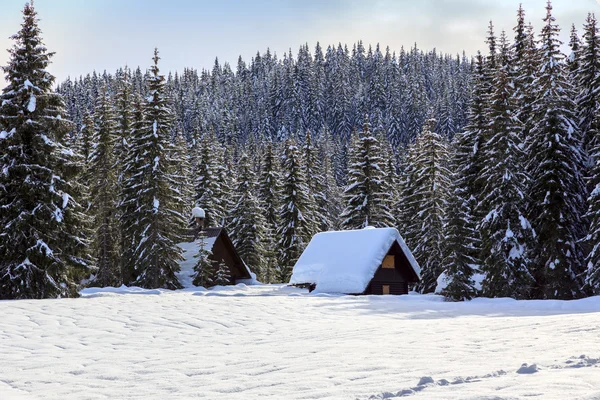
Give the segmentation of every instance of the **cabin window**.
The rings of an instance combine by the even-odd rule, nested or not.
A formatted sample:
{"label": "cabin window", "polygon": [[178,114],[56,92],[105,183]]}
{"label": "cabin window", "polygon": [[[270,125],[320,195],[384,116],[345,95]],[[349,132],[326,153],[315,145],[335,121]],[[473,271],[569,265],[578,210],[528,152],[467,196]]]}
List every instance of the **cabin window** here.
{"label": "cabin window", "polygon": [[382,264],[382,268],[387,269],[394,269],[395,262],[395,258],[394,255],[386,255],[384,259]]}
{"label": "cabin window", "polygon": [[389,295],[390,293],[390,285],[382,285],[382,294],[385,295]]}

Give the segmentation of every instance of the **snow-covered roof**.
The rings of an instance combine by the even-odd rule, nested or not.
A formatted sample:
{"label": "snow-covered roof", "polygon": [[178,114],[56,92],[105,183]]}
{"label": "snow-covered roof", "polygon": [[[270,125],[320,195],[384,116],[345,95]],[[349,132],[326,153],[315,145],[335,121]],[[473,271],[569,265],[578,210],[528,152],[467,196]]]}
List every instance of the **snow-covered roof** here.
{"label": "snow-covered roof", "polygon": [[316,284],[315,292],[358,294],[364,291],[393,244],[397,241],[417,276],[419,278],[421,269],[396,228],[371,228],[369,229],[325,232],[315,235],[295,265],[289,284]]}

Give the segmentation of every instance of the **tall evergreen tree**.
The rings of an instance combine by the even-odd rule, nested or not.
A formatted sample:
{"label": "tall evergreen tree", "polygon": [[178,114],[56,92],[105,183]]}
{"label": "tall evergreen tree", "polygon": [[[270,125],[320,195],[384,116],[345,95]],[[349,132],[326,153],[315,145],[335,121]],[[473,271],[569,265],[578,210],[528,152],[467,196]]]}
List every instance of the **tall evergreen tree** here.
{"label": "tall evergreen tree", "polygon": [[274,281],[275,277],[275,267],[277,260],[277,256],[276,247],[278,243],[277,233],[277,229],[279,225],[279,210],[280,182],[281,178],[279,170],[279,164],[273,144],[270,140],[266,146],[262,162],[262,168],[259,185],[259,196],[260,204],[265,220],[265,265],[262,278],[266,284]]}
{"label": "tall evergreen tree", "polygon": [[73,126],[63,118],[66,114],[62,97],[53,92],[54,77],[46,70],[53,54],[47,51],[43,43],[35,9],[28,2],[23,9],[24,20],[20,31],[12,37],[15,43],[9,51],[10,59],[4,70],[8,85],[3,89],[0,100],[0,299],[25,299],[63,297],[76,297],[79,281],[89,270],[85,232],[85,218],[78,202],[74,178],[81,168],[81,161],[74,152],[64,146],[64,136]]}
{"label": "tall evergreen tree", "polygon": [[443,271],[442,261],[443,257],[444,230],[446,218],[447,202],[450,186],[449,155],[446,142],[439,134],[435,133],[436,120],[430,117],[424,125],[422,133],[416,139],[408,161],[412,164],[411,177],[409,181],[412,187],[410,196],[403,198],[405,210],[404,215],[409,213],[415,216],[412,220],[412,224],[404,227],[404,231],[415,256],[421,267],[422,275],[418,288],[422,293],[429,293],[435,290],[437,279]]}
{"label": "tall evergreen tree", "polygon": [[122,282],[120,260],[119,232],[116,213],[118,200],[117,179],[114,150],[115,150],[115,133],[117,129],[117,122],[108,92],[104,89],[100,95],[95,109],[96,117],[94,141],[94,148],[90,157],[89,167],[91,194],[91,203],[90,212],[93,213],[95,233],[94,238],[94,253],[98,270],[94,283],[99,286],[120,286]]}
{"label": "tall evergreen tree", "polygon": [[220,167],[224,161],[222,151],[213,131],[208,132],[210,133],[204,135],[198,145],[198,152],[195,173],[195,201],[196,205],[201,207],[207,212],[206,219],[207,226],[221,226],[227,210],[224,208],[224,191],[221,184]]}
{"label": "tall evergreen tree", "polygon": [[455,136],[454,150],[452,158],[452,183],[449,196],[446,223],[446,233],[443,262],[447,285],[441,293],[447,298],[456,301],[469,300],[477,295],[473,275],[479,267],[479,236],[473,216],[473,209],[476,204],[470,192],[471,186],[469,182],[471,157],[473,153],[472,139],[468,133],[459,132]]}
{"label": "tall evergreen tree", "polygon": [[583,256],[581,246],[578,240],[583,237],[581,217],[584,205],[585,190],[581,174],[584,164],[581,148],[582,144],[573,111],[575,107],[572,100],[572,92],[566,77],[564,57],[560,50],[559,29],[552,14],[552,7],[549,1],[540,40],[541,63],[537,78],[534,83],[536,98],[533,107],[534,125],[530,133],[528,154],[530,158],[529,168],[532,180],[530,213],[533,227],[538,235],[538,243],[533,254],[533,275],[536,280],[535,297],[569,299],[581,296],[583,265]]}
{"label": "tall evergreen tree", "polygon": [[[577,107],[577,120],[583,136],[585,150],[590,153],[596,147],[600,130],[600,126],[597,126],[598,120],[596,116],[600,107],[600,100],[598,96],[600,89],[600,38],[598,30],[597,21],[593,14],[588,14],[584,28],[583,43],[579,51],[576,87],[578,94],[576,99]],[[591,160],[593,164],[596,160]]]}
{"label": "tall evergreen tree", "polygon": [[348,185],[344,191],[345,203],[345,208],[341,216],[343,229],[359,229],[367,226],[388,227],[395,225],[395,220],[388,207],[384,192],[385,184],[385,176],[380,144],[371,131],[371,126],[366,116],[362,132],[354,143],[348,173]]}
{"label": "tall evergreen tree", "polygon": [[175,244],[182,241],[180,233],[186,219],[180,214],[182,200],[174,188],[177,181],[173,176],[176,160],[172,159],[172,153],[169,148],[172,117],[165,95],[165,80],[158,69],[158,51],[155,50],[148,83],[149,96],[144,105],[143,134],[133,140],[132,151],[138,154],[145,161],[138,171],[134,171],[132,178],[140,179],[138,187],[139,208],[136,212],[137,223],[142,229],[141,236],[136,238],[135,255],[137,277],[134,284],[146,288],[159,288],[176,289],[181,287],[176,276],[181,258],[181,249]]}
{"label": "tall evergreen tree", "polygon": [[231,212],[232,222],[231,237],[241,257],[252,271],[253,269],[262,280],[266,276],[264,267],[266,263],[265,256],[265,221],[257,199],[254,194],[256,187],[256,179],[247,155],[244,152],[240,158],[238,184],[236,188],[236,203]]}
{"label": "tall evergreen tree", "polygon": [[279,263],[276,276],[279,282],[288,282],[291,275],[292,268],[311,238],[311,234],[315,231],[315,221],[311,220],[308,210],[314,209],[313,199],[309,195],[303,168],[300,150],[293,140],[289,140],[286,145],[282,165],[283,172],[281,196],[282,200],[279,215],[279,226],[277,232],[279,239]]}
{"label": "tall evergreen tree", "polygon": [[[600,294],[600,143],[596,142],[595,146],[593,147],[590,155],[594,163],[590,175],[591,177],[590,182],[593,189],[588,199],[588,209],[585,218],[589,225],[589,229],[584,240],[585,245],[589,248],[586,260],[587,264],[586,268],[585,285],[585,290],[595,294]],[[600,121],[596,121],[591,125],[595,128]],[[600,114],[597,110],[596,115],[596,119],[600,119]],[[592,133],[596,135],[599,133],[593,132],[593,127]]]}
{"label": "tall evergreen tree", "polygon": [[508,44],[503,32],[497,70],[493,82],[494,91],[491,95],[489,134],[489,140],[483,146],[486,164],[481,174],[481,179],[484,183],[480,206],[486,215],[480,224],[482,240],[482,271],[486,274],[482,286],[483,295],[491,297],[506,297],[527,298],[532,288],[533,280],[529,270],[529,252],[533,245],[534,234],[525,212],[526,201],[525,194],[529,179],[524,170],[523,162],[522,129],[521,123],[516,117],[517,104],[515,95]]}
{"label": "tall evergreen tree", "polygon": [[216,267],[214,261],[211,259],[212,255],[211,249],[209,249],[205,234],[202,231],[198,240],[199,246],[199,250],[195,257],[197,260],[194,269],[195,275],[194,273],[193,285],[207,288],[216,285],[215,281]]}
{"label": "tall evergreen tree", "polygon": [[144,145],[145,137],[143,107],[141,96],[135,95],[133,99],[133,108],[130,140],[123,170],[123,180],[120,186],[119,203],[118,202],[121,241],[122,247],[121,273],[123,283],[128,285],[135,281],[137,274],[136,268],[137,264],[136,251],[139,239],[142,235],[142,226],[138,224],[139,212],[142,206],[139,194],[146,184],[144,175],[145,171],[144,167],[147,162]]}

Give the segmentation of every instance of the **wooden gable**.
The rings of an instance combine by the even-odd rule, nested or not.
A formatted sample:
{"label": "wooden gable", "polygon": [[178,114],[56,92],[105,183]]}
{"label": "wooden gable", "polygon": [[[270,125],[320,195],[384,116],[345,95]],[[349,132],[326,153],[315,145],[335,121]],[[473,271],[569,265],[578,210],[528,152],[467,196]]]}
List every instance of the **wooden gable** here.
{"label": "wooden gable", "polygon": [[223,261],[228,266],[232,280],[231,283],[234,284],[237,279],[252,279],[247,269],[224,228],[207,228],[203,233],[209,238],[213,237],[216,238],[213,246],[211,250],[213,254],[209,257],[214,261],[219,262]]}
{"label": "wooden gable", "polygon": [[394,242],[387,254],[382,261],[382,263],[375,273],[371,281],[363,294],[386,294],[397,295],[408,294],[408,288],[409,284],[416,283],[418,279],[408,259],[397,242]]}

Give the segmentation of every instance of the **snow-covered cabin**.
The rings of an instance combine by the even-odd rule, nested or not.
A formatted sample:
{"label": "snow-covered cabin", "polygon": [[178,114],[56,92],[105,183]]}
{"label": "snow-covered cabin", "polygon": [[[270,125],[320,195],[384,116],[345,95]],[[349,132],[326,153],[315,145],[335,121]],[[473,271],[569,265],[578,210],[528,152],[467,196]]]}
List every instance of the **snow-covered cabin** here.
{"label": "snow-covered cabin", "polygon": [[[181,270],[180,279],[185,287],[191,287],[191,276],[194,273],[193,268],[197,261],[195,257],[199,251],[202,242],[205,249],[211,251],[210,259],[217,263],[222,261],[227,265],[231,277],[230,284],[253,282],[255,276],[240,257],[226,230],[220,227],[212,227],[199,230],[195,229],[193,241],[179,244],[183,251],[184,260],[181,264]],[[202,234],[202,239],[198,238]]]}
{"label": "snow-covered cabin", "polygon": [[294,267],[290,284],[308,287],[316,292],[324,293],[361,294],[390,294],[399,295],[408,293],[408,285],[419,282],[421,269],[396,228],[368,228],[360,230],[336,231],[318,233],[314,236]]}

